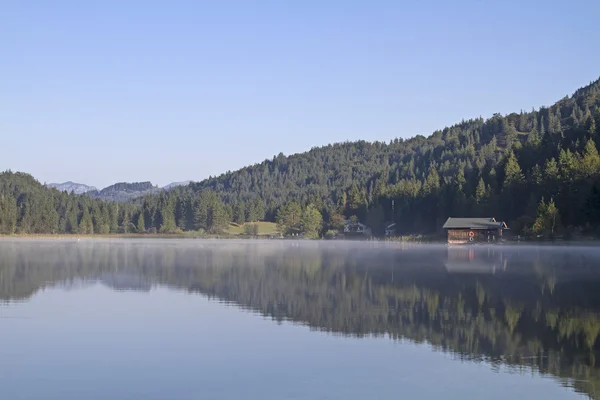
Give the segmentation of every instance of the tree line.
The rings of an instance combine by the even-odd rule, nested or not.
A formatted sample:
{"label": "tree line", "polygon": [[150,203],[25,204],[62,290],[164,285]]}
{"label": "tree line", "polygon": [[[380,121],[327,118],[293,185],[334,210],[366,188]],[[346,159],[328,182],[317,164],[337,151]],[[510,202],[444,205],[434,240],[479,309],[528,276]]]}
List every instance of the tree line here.
{"label": "tree line", "polygon": [[319,236],[330,230],[340,230],[345,219],[353,217],[370,226],[374,235],[383,235],[386,223],[395,221],[398,233],[437,233],[448,216],[492,216],[507,222],[512,230],[518,233],[550,236],[560,234],[600,234],[600,79],[549,106],[530,111],[467,120],[435,132],[427,138],[420,135],[407,140],[396,139],[388,143],[360,141],[334,144],[286,157],[281,154],[270,160],[186,186],[147,195],[127,203],[103,202],[47,189],[25,174],[6,172],[0,176],[0,228],[3,233],[60,233],[171,232],[197,230],[213,233],[223,232],[230,222],[241,224],[258,221],[276,222],[282,234]]}
{"label": "tree line", "polygon": [[[214,191],[207,190],[197,194],[172,191],[148,196],[135,202],[127,203],[105,201],[85,195],[63,192],[44,186],[27,173],[6,171],[0,174],[0,234],[102,234],[125,233],[174,233],[186,230],[201,230],[210,233],[221,233],[236,216],[236,211],[229,205],[225,205]],[[243,215],[243,221],[257,221],[265,217],[259,201],[252,205],[248,205],[248,212]]]}

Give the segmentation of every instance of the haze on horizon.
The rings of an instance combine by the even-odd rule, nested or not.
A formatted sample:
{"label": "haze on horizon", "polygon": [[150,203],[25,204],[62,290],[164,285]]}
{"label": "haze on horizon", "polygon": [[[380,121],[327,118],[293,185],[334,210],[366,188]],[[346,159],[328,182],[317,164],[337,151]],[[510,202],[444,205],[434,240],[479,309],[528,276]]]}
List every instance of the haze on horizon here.
{"label": "haze on horizon", "polygon": [[65,0],[54,2],[6,2],[0,15],[0,48],[4,57],[0,67],[0,130],[4,150],[0,170],[26,171],[42,182],[72,181],[102,188],[119,181],[150,181],[158,186],[189,179],[198,180],[268,159],[281,152],[288,155],[335,142],[364,139],[370,141],[429,134],[464,119],[525,110],[551,104],[598,77],[597,23],[600,1],[577,0],[562,8],[540,1],[485,4],[469,0],[450,4],[439,0],[407,4],[391,1],[357,3],[308,1],[293,5],[266,1],[258,5],[240,1],[203,4],[189,1],[145,3],[106,1],[101,8],[91,3]]}

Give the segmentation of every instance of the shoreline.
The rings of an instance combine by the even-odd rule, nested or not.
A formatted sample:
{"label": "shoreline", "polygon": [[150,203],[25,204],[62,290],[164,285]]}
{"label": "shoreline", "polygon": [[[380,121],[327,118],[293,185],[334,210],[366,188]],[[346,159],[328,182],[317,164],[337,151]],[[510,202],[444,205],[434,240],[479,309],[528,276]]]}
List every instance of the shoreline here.
{"label": "shoreline", "polygon": [[250,236],[230,234],[217,235],[185,234],[178,233],[174,234],[155,234],[121,233],[119,234],[94,234],[90,235],[64,234],[18,234],[6,235],[0,234],[0,240],[12,239],[25,240],[107,240],[114,239],[118,240],[125,239],[177,239],[200,240],[267,240],[286,241],[290,240],[299,241],[320,241],[333,242],[340,241],[363,242],[397,243],[412,244],[432,244],[439,245],[441,244],[453,247],[476,247],[480,245],[506,246],[515,245],[544,245],[553,244],[558,246],[563,245],[591,244],[600,243],[600,238],[590,237],[584,237],[569,239],[548,239],[510,240],[494,243],[458,244],[448,244],[445,238],[434,239],[428,238],[421,240],[409,237],[399,238],[347,238],[339,237],[334,239],[318,238],[307,239],[307,238],[289,238],[272,235],[266,235]]}

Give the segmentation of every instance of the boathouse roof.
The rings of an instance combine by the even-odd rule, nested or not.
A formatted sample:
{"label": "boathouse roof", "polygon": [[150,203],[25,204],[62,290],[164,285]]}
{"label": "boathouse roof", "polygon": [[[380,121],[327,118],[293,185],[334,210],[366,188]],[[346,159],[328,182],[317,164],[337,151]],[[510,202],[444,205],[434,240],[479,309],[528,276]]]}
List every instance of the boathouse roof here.
{"label": "boathouse roof", "polygon": [[457,218],[449,217],[443,226],[443,229],[471,229],[475,230],[480,229],[480,230],[491,229],[507,228],[507,226],[504,222],[500,221],[496,221],[496,219],[492,217],[480,218]]}

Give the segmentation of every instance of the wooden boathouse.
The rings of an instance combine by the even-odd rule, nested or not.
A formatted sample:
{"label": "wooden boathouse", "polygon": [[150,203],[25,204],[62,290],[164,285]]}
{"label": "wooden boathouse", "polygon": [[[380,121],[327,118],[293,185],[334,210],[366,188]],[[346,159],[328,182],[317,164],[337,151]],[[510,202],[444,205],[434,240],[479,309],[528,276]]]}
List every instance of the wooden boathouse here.
{"label": "wooden boathouse", "polygon": [[447,239],[449,244],[491,243],[501,240],[502,236],[503,230],[508,229],[506,223],[499,221],[492,217],[486,218],[453,218],[448,218],[443,227],[447,232]]}

